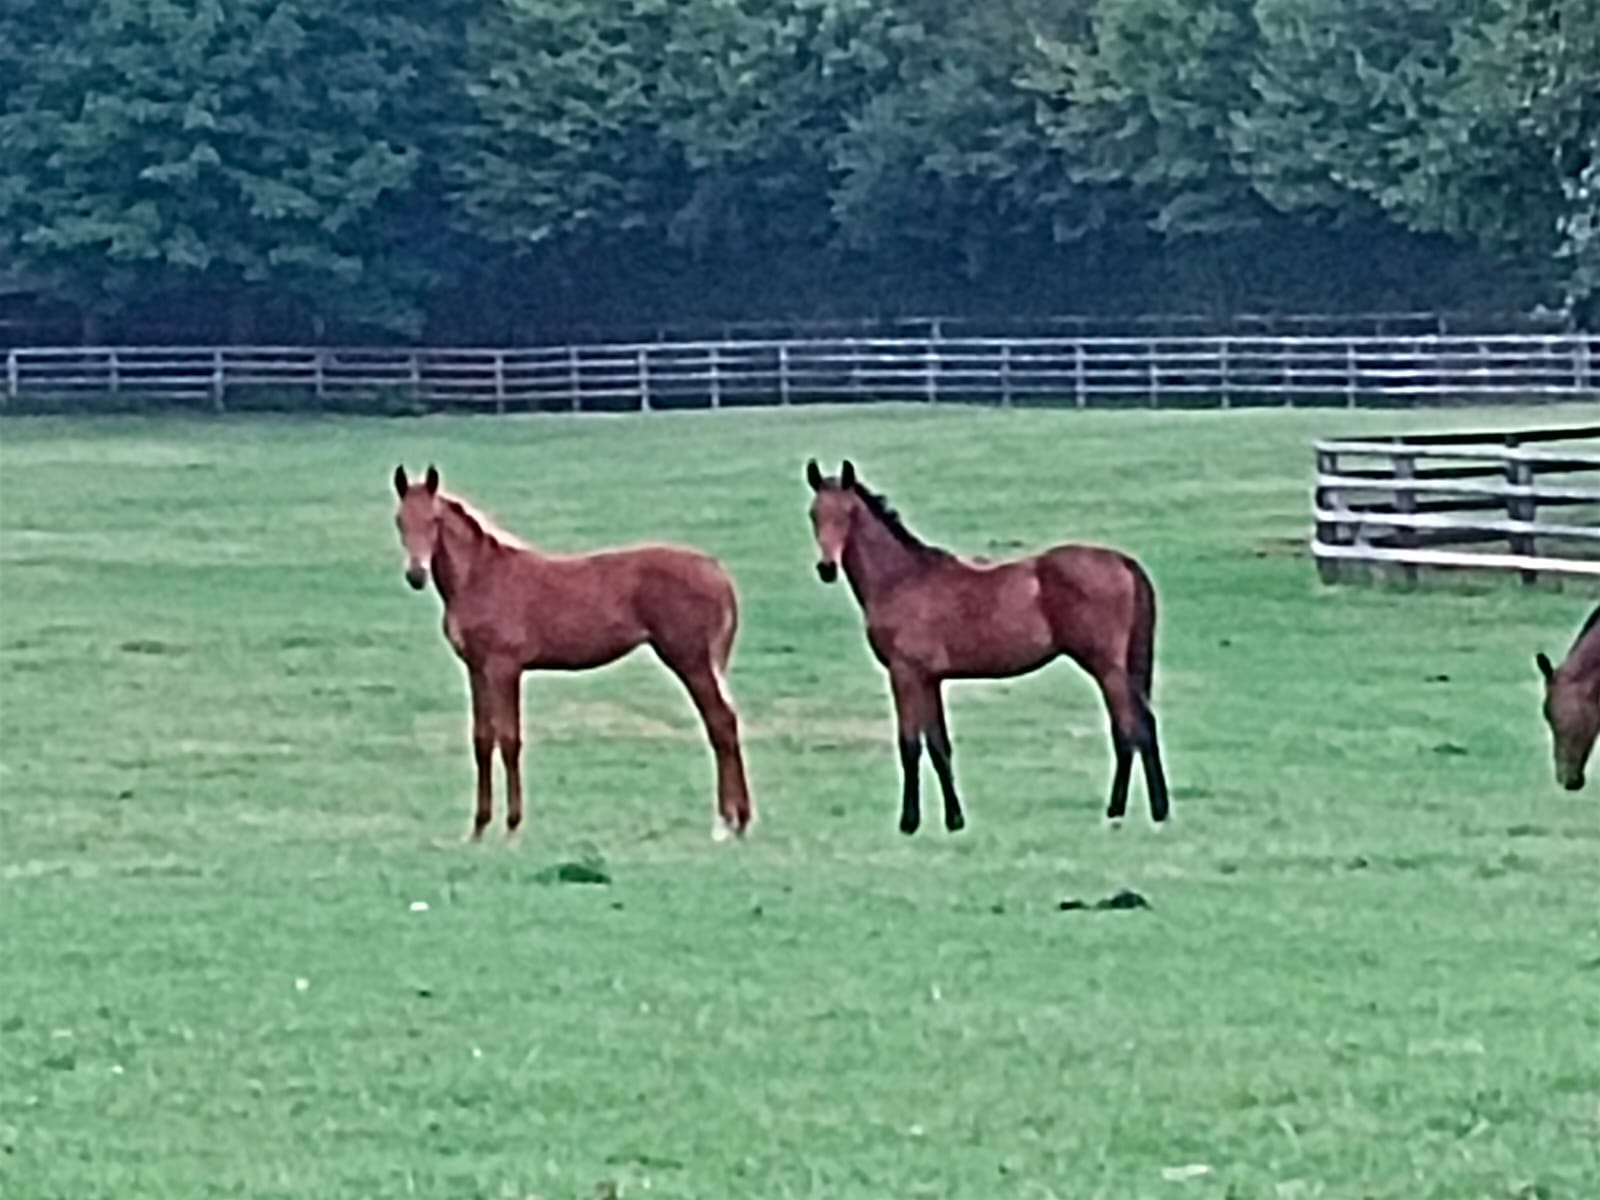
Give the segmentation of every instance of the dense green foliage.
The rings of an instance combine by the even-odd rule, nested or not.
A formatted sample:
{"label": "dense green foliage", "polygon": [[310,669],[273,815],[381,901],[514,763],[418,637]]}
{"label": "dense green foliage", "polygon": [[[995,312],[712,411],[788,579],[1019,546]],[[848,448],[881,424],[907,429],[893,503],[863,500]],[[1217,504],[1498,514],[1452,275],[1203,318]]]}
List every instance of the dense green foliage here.
{"label": "dense green foliage", "polygon": [[1588,314],[1596,303],[1600,124],[1600,0],[1014,0],[977,6],[942,0],[12,0],[0,13],[0,266],[100,321],[185,304],[233,314],[232,334],[336,328],[508,337],[529,319],[967,309],[1394,307],[1509,309],[1538,301]]}
{"label": "dense green foliage", "polygon": [[[1157,414],[873,407],[857,410],[405,421],[10,420],[0,432],[0,1192],[17,1200],[230,1196],[254,1200],[935,1197],[957,1200],[1586,1200],[1600,1193],[1600,937],[1595,906],[1600,796],[1560,792],[1552,780],[1533,651],[1562,652],[1594,599],[1508,583],[1402,590],[1321,587],[1305,554],[1309,441],[1314,435],[1512,423],[1523,412]],[[802,463],[850,454],[923,536],[966,552],[1001,553],[1075,536],[1137,552],[1161,592],[1156,685],[1177,814],[1158,834],[1137,807],[1120,833],[1099,827],[1111,757],[1095,688],[1072,666],[951,689],[951,720],[970,823],[963,835],[895,833],[899,784],[887,687],[846,588],[816,582]],[[526,686],[530,820],[519,845],[463,846],[473,785],[465,685],[439,631],[437,600],[402,583],[389,473],[430,460],[510,528],[555,551],[658,536],[694,542],[724,557],[741,588],[742,630],[731,670],[761,819],[744,845],[712,844],[710,760],[688,700],[646,655],[589,675],[531,676]],[[1145,912],[1060,911],[1126,886],[1150,899]],[[563,884],[572,863],[602,866],[610,885]]]}

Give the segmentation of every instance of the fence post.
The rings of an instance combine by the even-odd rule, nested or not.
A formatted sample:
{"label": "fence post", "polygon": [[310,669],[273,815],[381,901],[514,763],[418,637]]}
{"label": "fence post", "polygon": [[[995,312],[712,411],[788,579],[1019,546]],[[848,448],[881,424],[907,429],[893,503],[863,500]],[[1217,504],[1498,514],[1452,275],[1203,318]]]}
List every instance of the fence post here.
{"label": "fence post", "polygon": [[419,352],[414,351],[409,355],[408,364],[409,368],[411,399],[415,402],[420,403],[422,399],[422,387],[421,356]]}
{"label": "fence post", "polygon": [[[1505,467],[1505,476],[1508,487],[1532,489],[1535,477],[1533,464],[1515,453],[1521,443],[1516,434],[1507,434],[1503,440],[1508,452]],[[1514,522],[1535,522],[1538,503],[1533,497],[1509,493],[1506,498],[1507,516]],[[1510,550],[1513,554],[1531,557],[1536,556],[1536,543],[1532,534],[1512,532],[1509,537]],[[1534,585],[1537,581],[1537,570],[1524,569],[1520,572],[1523,585]]]}
{"label": "fence post", "polygon": [[779,397],[781,405],[787,406],[791,400],[789,349],[786,344],[779,344],[778,349]]}
{"label": "fence post", "polygon": [[115,397],[120,391],[120,363],[117,348],[111,347],[106,349],[108,392]]}
{"label": "fence post", "polygon": [[1224,336],[1220,340],[1219,355],[1220,408],[1227,409],[1231,407],[1231,338]]}
{"label": "fence post", "polygon": [[720,408],[722,399],[721,362],[720,350],[717,345],[713,345],[708,348],[709,386],[709,399],[711,408],[716,409]]}
{"label": "fence post", "polygon": [[212,360],[211,385],[213,408],[218,413],[225,412],[225,361],[224,352],[221,348],[213,349]]}
{"label": "fence post", "polygon": [[313,375],[314,393],[320,409],[322,405],[326,394],[326,383],[327,351],[318,348],[313,354]]}
{"label": "fence post", "polygon": [[1346,341],[1346,397],[1347,407],[1355,408],[1357,404],[1358,357],[1354,341]]}
{"label": "fence post", "polygon": [[19,397],[19,390],[20,376],[18,351],[14,348],[7,352],[6,365],[6,393],[8,402],[14,403]]}
{"label": "fence post", "polygon": [[[1398,484],[1414,482],[1416,478],[1416,459],[1414,455],[1397,453],[1393,458],[1394,476]],[[1417,513],[1417,497],[1414,489],[1397,486],[1395,493],[1395,507],[1397,514],[1413,516]],[[1395,540],[1400,549],[1415,549],[1418,545],[1417,528],[1413,525],[1401,525],[1396,527]],[[1403,562],[1401,572],[1408,583],[1416,583],[1418,571],[1415,562]]]}
{"label": "fence post", "polygon": [[[937,401],[937,384],[938,362],[937,352],[934,343],[931,341],[925,344],[924,357],[924,391],[926,401],[931,404]],[[937,338],[938,326],[935,322],[934,331]]]}
{"label": "fence post", "polygon": [[1160,384],[1159,371],[1157,359],[1157,343],[1153,339],[1146,342],[1147,376],[1147,385],[1149,405],[1152,409],[1159,407]]}
{"label": "fence post", "polygon": [[[1320,448],[1316,452],[1317,485],[1314,494],[1314,506],[1319,510],[1331,511],[1342,506],[1336,492],[1323,486],[1323,480],[1338,473],[1337,454]],[[1319,544],[1333,546],[1345,544],[1343,528],[1339,523],[1319,520],[1315,524],[1314,541]],[[1342,564],[1340,560],[1318,556],[1316,560],[1319,577],[1325,585],[1337,582],[1342,577]]]}
{"label": "fence post", "polygon": [[1085,370],[1085,355],[1082,343],[1074,341],[1073,345],[1074,351],[1074,389],[1077,408],[1086,408],[1087,402]]}
{"label": "fence post", "polygon": [[1592,387],[1592,367],[1590,342],[1588,336],[1580,333],[1576,337],[1574,344],[1574,370],[1576,390],[1580,393],[1587,393]]}
{"label": "fence post", "polygon": [[1011,376],[1011,346],[1009,342],[1002,342],[1000,349],[1001,402],[1003,407],[1010,407],[1012,403]]}
{"label": "fence post", "polygon": [[569,344],[568,349],[568,370],[570,406],[572,411],[577,412],[581,411],[580,369],[578,349],[575,344]]}
{"label": "fence post", "polygon": [[640,347],[635,354],[636,375],[640,412],[648,412],[652,409],[646,348]]}
{"label": "fence post", "polygon": [[504,350],[496,350],[493,354],[495,405],[497,415],[503,415],[506,411],[506,388]]}

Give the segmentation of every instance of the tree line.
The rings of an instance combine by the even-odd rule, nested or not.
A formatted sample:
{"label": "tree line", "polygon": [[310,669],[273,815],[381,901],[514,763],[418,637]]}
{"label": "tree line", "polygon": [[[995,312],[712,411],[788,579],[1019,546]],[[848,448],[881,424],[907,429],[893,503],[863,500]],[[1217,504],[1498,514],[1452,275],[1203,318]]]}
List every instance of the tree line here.
{"label": "tree line", "polygon": [[0,273],[83,316],[91,330],[164,327],[213,336],[516,338],[550,322],[883,313],[1395,308],[1562,308],[1592,325],[1600,292],[1600,0],[819,0],[7,0],[0,24]]}

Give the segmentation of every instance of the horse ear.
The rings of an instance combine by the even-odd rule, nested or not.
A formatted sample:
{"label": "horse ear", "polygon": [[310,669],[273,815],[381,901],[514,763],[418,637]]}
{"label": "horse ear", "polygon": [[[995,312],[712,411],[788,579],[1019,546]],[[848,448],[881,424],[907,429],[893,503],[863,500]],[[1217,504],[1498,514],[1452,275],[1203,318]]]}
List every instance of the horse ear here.
{"label": "horse ear", "polygon": [[1544,679],[1548,683],[1553,679],[1554,671],[1553,665],[1545,653],[1541,651],[1536,654],[1535,659],[1537,665]]}
{"label": "horse ear", "polygon": [[437,493],[439,485],[439,474],[435,466],[430,464],[427,470],[424,482],[424,486],[430,495]]}
{"label": "horse ear", "polygon": [[825,483],[816,459],[808,460],[806,471],[806,481],[813,491],[820,491]]}
{"label": "horse ear", "polygon": [[396,467],[393,478],[395,490],[401,499],[405,498],[409,485],[403,464]]}
{"label": "horse ear", "polygon": [[846,488],[853,488],[856,483],[856,474],[854,465],[850,460],[844,459],[842,465],[840,476],[841,485]]}

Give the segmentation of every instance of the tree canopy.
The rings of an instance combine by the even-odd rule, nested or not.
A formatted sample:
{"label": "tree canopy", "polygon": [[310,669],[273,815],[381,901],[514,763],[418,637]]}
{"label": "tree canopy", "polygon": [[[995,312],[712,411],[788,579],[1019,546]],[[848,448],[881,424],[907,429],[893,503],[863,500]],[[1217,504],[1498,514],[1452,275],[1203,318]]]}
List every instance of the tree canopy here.
{"label": "tree canopy", "polygon": [[227,312],[230,336],[249,337],[264,324],[308,337],[345,332],[511,338],[538,321],[885,311],[1330,307],[1517,308],[1540,302],[1593,321],[1600,292],[1600,0],[999,0],[979,7],[950,0],[100,0],[9,0],[0,22],[0,272],[115,328],[147,328]]}

